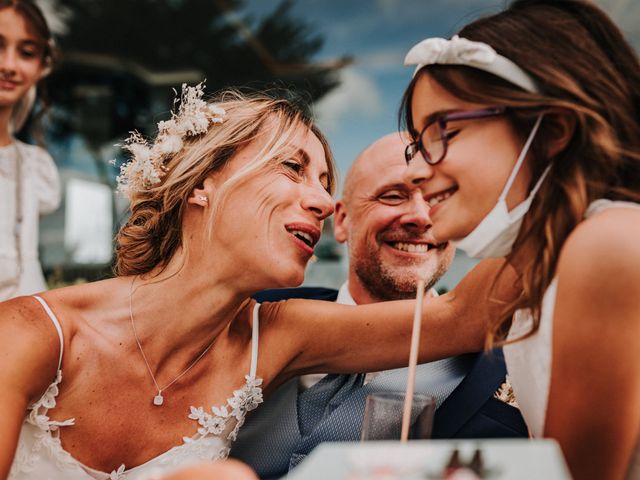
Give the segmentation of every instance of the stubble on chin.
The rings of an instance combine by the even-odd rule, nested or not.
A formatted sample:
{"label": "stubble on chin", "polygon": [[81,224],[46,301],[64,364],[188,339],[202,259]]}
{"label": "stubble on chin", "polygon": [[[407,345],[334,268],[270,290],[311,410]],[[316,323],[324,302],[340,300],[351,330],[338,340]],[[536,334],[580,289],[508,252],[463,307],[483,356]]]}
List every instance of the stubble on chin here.
{"label": "stubble on chin", "polygon": [[430,289],[441,277],[446,271],[448,267],[444,254],[439,254],[433,261],[409,263],[402,265],[388,265],[381,260],[380,249],[373,253],[351,252],[351,259],[358,259],[351,266],[358,277],[362,285],[369,293],[371,297],[381,301],[410,299],[415,298],[417,287],[417,281],[421,275],[425,275],[426,289]]}

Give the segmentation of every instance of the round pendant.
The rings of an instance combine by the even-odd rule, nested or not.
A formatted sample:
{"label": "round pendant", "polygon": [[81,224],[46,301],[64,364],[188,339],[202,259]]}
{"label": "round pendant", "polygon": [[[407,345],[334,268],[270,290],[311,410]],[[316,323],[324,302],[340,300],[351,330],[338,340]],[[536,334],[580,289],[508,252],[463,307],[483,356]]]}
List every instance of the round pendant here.
{"label": "round pendant", "polygon": [[163,397],[161,393],[157,393],[159,394],[155,396],[153,400],[153,404],[157,406],[161,406],[162,405],[164,400]]}

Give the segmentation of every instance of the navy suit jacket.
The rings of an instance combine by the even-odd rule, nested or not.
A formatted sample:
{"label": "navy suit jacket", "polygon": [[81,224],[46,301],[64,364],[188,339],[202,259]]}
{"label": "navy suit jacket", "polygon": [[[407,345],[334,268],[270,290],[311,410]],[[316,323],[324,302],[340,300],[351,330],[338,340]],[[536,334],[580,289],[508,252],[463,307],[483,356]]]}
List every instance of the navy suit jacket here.
{"label": "navy suit jacket", "polygon": [[[232,448],[231,455],[249,464],[261,478],[278,478],[284,476],[320,443],[328,441],[358,441],[366,394],[385,388],[384,378],[363,386],[364,374],[348,375],[329,375],[317,384],[302,393],[298,393],[298,378],[293,379],[281,386],[248,418]],[[526,437],[528,432],[519,410],[494,398],[494,393],[505,380],[506,371],[502,351],[498,349],[488,353],[467,355],[468,372],[462,381],[438,408],[435,413],[432,438],[481,438]],[[321,288],[271,289],[253,296],[260,302],[284,300],[290,298],[308,298],[333,301],[337,298],[337,290]],[[382,373],[397,376],[396,370]],[[406,372],[402,377],[406,382]]]}

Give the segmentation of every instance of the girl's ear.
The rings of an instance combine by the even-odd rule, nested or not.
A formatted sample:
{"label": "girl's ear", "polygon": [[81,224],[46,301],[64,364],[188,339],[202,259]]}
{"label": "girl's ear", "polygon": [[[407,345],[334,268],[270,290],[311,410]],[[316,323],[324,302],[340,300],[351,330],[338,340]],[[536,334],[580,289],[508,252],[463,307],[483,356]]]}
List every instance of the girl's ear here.
{"label": "girl's ear", "polygon": [[549,133],[548,137],[549,141],[546,146],[548,158],[553,158],[563,151],[567,146],[573,137],[576,127],[576,118],[570,111],[559,108],[552,108],[545,116],[543,122],[546,129]]}
{"label": "girl's ear", "polygon": [[209,206],[215,192],[214,182],[211,177],[207,177],[204,181],[195,187],[192,191],[187,201],[188,204],[197,205],[205,208]]}

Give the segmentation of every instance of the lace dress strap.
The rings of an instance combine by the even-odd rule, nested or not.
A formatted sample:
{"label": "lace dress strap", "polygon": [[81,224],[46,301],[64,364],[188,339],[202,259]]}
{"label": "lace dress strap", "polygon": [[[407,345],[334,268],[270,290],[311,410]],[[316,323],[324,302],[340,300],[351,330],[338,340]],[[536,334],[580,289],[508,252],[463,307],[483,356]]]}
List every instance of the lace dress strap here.
{"label": "lace dress strap", "polygon": [[258,349],[259,337],[259,315],[260,303],[256,303],[253,310],[252,341],[252,350],[250,372],[250,377],[255,377],[257,368]]}
{"label": "lace dress strap", "polygon": [[59,361],[57,370],[60,370],[62,362],[63,357],[64,343],[64,339],[62,329],[59,321],[49,306],[44,299],[39,296],[35,295],[33,297],[38,300],[47,314],[57,330],[60,342],[60,346]]}

